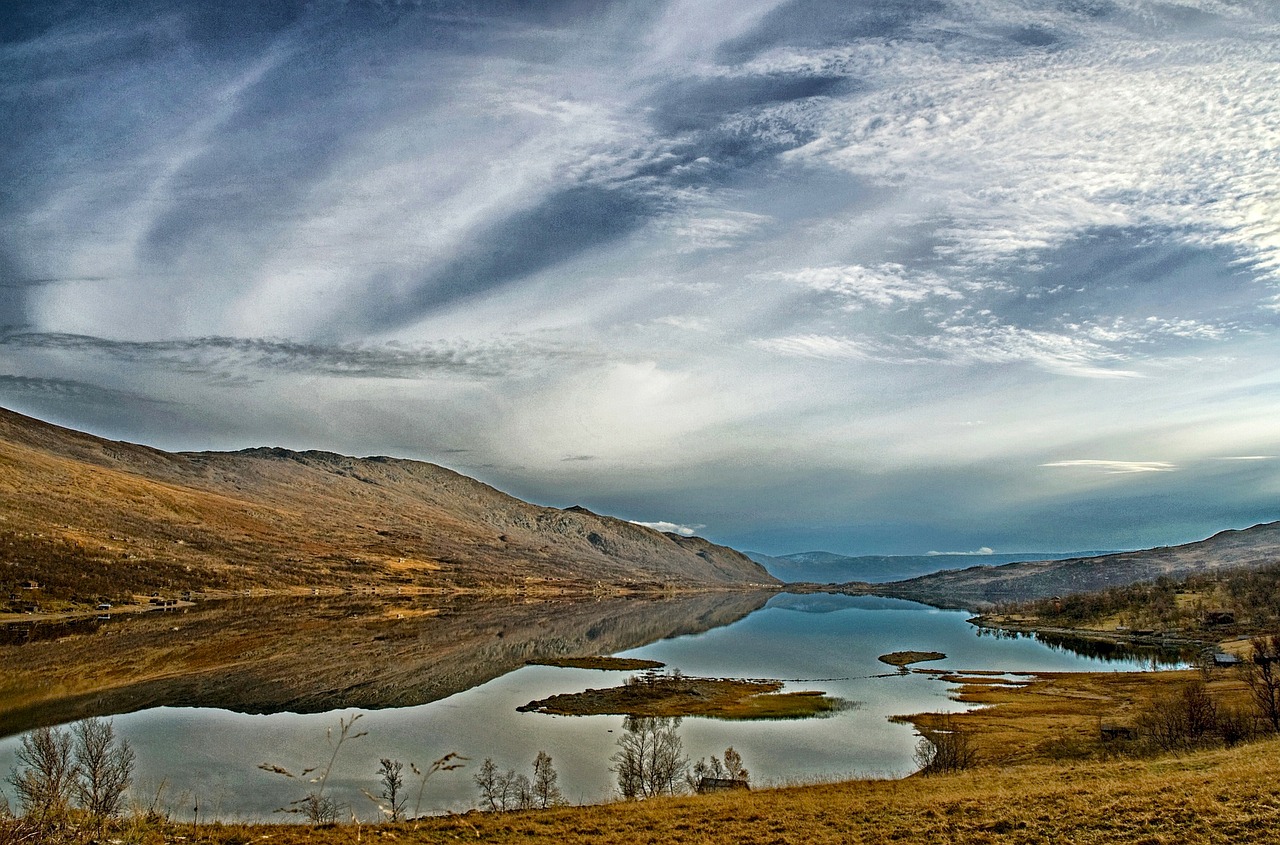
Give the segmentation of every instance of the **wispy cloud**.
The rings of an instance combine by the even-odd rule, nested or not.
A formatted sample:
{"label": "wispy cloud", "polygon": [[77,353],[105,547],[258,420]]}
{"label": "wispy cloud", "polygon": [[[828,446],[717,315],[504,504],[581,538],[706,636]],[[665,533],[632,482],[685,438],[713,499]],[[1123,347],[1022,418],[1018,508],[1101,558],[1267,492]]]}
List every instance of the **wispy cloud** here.
{"label": "wispy cloud", "polygon": [[530,341],[497,341],[484,344],[319,344],[277,339],[210,337],[156,341],[125,341],[73,334],[20,332],[0,335],[0,349],[35,350],[110,358],[124,363],[165,367],[176,371],[222,378],[251,372],[308,373],[351,378],[415,379],[430,375],[456,375],[484,378],[510,374],[539,360],[574,357],[583,363],[600,357],[586,350]]}
{"label": "wispy cloud", "polygon": [[665,521],[651,522],[644,522],[632,520],[632,523],[638,525],[665,533],[674,533],[683,536],[694,536],[697,532],[706,527],[705,525],[685,525]]}
{"label": "wispy cloud", "polygon": [[1096,470],[1108,474],[1126,474],[1164,472],[1170,472],[1179,469],[1174,463],[1158,461],[1126,461],[1087,459],[1057,461],[1043,464],[1042,467],[1072,468],[1080,468]]}

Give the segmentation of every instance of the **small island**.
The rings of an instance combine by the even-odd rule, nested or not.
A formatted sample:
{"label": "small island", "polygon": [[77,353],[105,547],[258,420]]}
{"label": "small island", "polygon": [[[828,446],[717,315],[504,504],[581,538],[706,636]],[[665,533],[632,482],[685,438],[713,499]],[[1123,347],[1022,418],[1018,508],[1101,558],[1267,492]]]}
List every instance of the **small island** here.
{"label": "small island", "polygon": [[947,655],[941,652],[931,651],[898,651],[879,656],[878,660],[889,665],[893,665],[905,670],[907,666],[915,663],[940,660],[945,659]]}
{"label": "small island", "polygon": [[853,706],[850,702],[815,691],[780,692],[784,682],[773,680],[717,679],[649,673],[627,679],[623,685],[605,689],[588,689],[579,693],[558,694],[517,708],[520,712],[534,712],[558,715],[618,715],[652,717],[699,716],[730,720],[770,719],[794,719],[828,715]]}
{"label": "small island", "polygon": [[591,656],[587,657],[573,657],[528,660],[525,665],[530,665],[610,671],[643,671],[663,668],[665,664],[658,661],[635,658],[622,658],[606,656]]}

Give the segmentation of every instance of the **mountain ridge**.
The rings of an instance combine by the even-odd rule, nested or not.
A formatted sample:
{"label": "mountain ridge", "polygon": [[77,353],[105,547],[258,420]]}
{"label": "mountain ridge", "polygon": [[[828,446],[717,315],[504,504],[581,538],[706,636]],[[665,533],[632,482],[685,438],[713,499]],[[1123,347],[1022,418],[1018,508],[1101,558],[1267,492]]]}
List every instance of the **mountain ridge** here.
{"label": "mountain ridge", "polygon": [[[126,594],[193,590],[298,589],[302,588],[515,591],[658,590],[774,586],[777,582],[761,567],[734,550],[700,539],[667,534],[581,508],[559,509],[530,504],[452,470],[426,462],[383,456],[356,458],[325,451],[258,447],[232,452],[167,452],[151,447],[108,440],[0,409],[0,588],[23,603],[36,597],[83,602],[124,599]],[[41,590],[19,595],[25,582],[40,582]]]}
{"label": "mountain ridge", "polygon": [[974,565],[988,566],[1016,562],[1044,560],[1059,560],[1077,557],[1096,556],[1114,553],[1110,551],[1087,550],[1074,552],[970,553],[941,553],[921,555],[869,555],[851,556],[825,551],[812,551],[773,556],[751,551],[743,551],[747,556],[764,566],[771,574],[785,582],[828,583],[846,583],[852,581],[871,583],[887,583],[942,571],[968,568]]}
{"label": "mountain ridge", "polygon": [[951,606],[979,609],[1002,603],[1069,595],[1152,580],[1162,576],[1175,577],[1229,569],[1256,568],[1280,563],[1280,520],[1240,529],[1226,529],[1197,542],[1143,550],[1060,560],[1031,561],[944,571],[885,584],[847,584],[843,587]]}

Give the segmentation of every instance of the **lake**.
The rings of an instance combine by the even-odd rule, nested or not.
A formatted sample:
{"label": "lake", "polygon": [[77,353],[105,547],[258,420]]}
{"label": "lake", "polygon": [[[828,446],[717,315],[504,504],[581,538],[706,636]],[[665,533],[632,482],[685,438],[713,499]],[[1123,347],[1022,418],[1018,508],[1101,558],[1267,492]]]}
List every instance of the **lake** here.
{"label": "lake", "polygon": [[[1149,656],[1087,656],[1028,637],[995,636],[968,623],[968,613],[875,596],[779,594],[743,607],[741,598],[723,597],[734,608],[719,616],[710,605],[669,605],[697,615],[700,625],[673,618],[654,628],[653,619],[670,610],[665,603],[600,604],[594,609],[603,617],[581,630],[621,656],[655,659],[688,675],[783,679],[789,690],[821,690],[857,705],[822,719],[749,722],[685,718],[679,728],[689,758],[720,756],[728,745],[739,751],[756,785],[858,776],[899,777],[911,772],[917,739],[911,726],[889,722],[889,716],[961,709],[946,683],[922,673],[903,674],[877,660],[878,655],[901,650],[942,651],[948,659],[925,664],[930,669],[1015,672],[1153,669],[1162,663]],[[550,644],[560,647],[567,636],[547,618],[527,642],[499,632],[503,650],[492,652],[496,676],[417,706],[249,714],[219,707],[151,706],[113,716],[116,729],[137,751],[134,798],[187,821],[198,804],[201,819],[289,820],[273,811],[307,792],[307,785],[257,768],[265,762],[297,772],[329,760],[326,732],[337,734],[339,719],[360,713],[355,730],[368,733],[341,746],[326,791],[368,821],[379,813],[361,789],[376,793],[379,758],[388,757],[404,762],[410,812],[417,792],[408,764],[423,768],[449,751],[471,758],[465,769],[435,774],[425,786],[420,812],[463,811],[478,804],[472,776],[485,758],[529,776],[538,751],[550,753],[566,797],[574,803],[606,801],[616,794],[609,761],[624,726],[620,716],[566,717],[517,712],[516,707],[553,694],[617,685],[632,673],[525,666],[512,669],[508,652],[535,655]],[[0,740],[0,771],[9,772],[18,738]],[[356,655],[351,672],[361,678],[382,669]],[[633,625],[645,631],[633,638],[616,628],[634,607]],[[241,702],[226,706],[264,710]],[[198,700],[185,693],[171,701]]]}

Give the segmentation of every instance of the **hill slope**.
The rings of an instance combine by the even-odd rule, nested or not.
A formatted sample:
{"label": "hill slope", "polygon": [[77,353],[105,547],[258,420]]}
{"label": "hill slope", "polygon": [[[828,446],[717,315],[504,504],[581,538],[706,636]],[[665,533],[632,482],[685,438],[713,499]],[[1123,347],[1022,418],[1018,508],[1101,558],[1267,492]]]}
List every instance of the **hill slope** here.
{"label": "hill slope", "polygon": [[[558,589],[697,587],[776,583],[763,568],[735,551],[702,540],[662,533],[576,507],[562,510],[531,505],[455,472],[427,463],[383,457],[359,459],[323,452],[260,448],[231,453],[173,453],[92,437],[0,409],[0,590],[24,603],[40,599],[115,600],[134,592],[263,588],[282,588]],[[41,582],[39,591],[18,589],[27,580]]]}
{"label": "hill slope", "polygon": [[1005,601],[1019,601],[1087,592],[1156,579],[1161,576],[1176,577],[1238,568],[1256,568],[1280,562],[1280,521],[1240,530],[1223,531],[1205,540],[1184,545],[1066,560],[1013,563],[1000,566],[982,566],[938,573],[893,583],[876,585],[874,592],[966,607],[979,607]]}
{"label": "hill slope", "polygon": [[1075,552],[1007,553],[973,554],[943,553],[924,555],[886,555],[848,556],[822,551],[814,551],[775,556],[747,551],[746,555],[762,565],[774,576],[785,582],[806,582],[822,584],[851,582],[882,583],[911,578],[940,571],[969,568],[977,564],[987,566],[1026,561],[1057,560],[1073,557],[1093,556],[1111,553],[1100,551]]}

